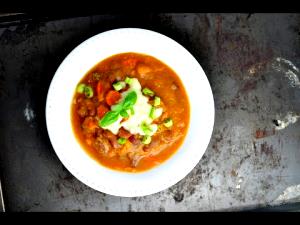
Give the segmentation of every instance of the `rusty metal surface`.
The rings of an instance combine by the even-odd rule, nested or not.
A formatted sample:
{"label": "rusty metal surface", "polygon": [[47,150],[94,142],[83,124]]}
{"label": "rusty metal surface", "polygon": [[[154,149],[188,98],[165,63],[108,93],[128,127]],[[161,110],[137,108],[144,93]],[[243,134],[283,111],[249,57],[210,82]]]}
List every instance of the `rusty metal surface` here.
{"label": "rusty metal surface", "polygon": [[[283,194],[286,188],[300,184],[300,122],[298,121],[300,110],[300,85],[299,81],[300,53],[300,15],[296,14],[156,14],[132,15],[100,15],[43,22],[33,22],[0,27],[0,143],[1,149],[0,154],[3,189],[7,211],[194,211],[239,210],[251,209],[263,206],[299,201],[299,189],[289,189],[294,195]],[[44,109],[48,87],[55,71],[66,55],[77,45],[89,37],[102,31],[120,27],[140,27],[160,32],[176,40],[190,51],[203,67],[211,84],[214,96],[216,111],[214,131],[210,144],[204,156],[199,163],[187,177],[169,189],[150,196],[135,198],[123,198],[107,195],[93,190],[81,183],[66,170],[58,159],[49,141],[45,125]],[[279,123],[285,118],[289,118],[285,128],[279,129]]]}

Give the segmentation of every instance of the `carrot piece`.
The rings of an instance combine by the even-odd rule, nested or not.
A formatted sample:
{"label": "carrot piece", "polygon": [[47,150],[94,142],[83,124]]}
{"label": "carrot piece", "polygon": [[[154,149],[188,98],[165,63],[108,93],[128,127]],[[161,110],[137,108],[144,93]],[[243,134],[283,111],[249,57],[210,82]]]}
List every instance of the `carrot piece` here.
{"label": "carrot piece", "polygon": [[104,92],[103,88],[104,88],[102,83],[100,80],[97,84],[96,90],[99,101],[102,101],[103,99],[103,92]]}
{"label": "carrot piece", "polygon": [[102,81],[98,81],[96,88],[96,92],[97,92],[98,99],[100,102],[104,100],[104,96],[107,91],[111,89],[111,87],[110,82],[109,82],[105,80],[100,80]]}
{"label": "carrot piece", "polygon": [[121,94],[119,92],[112,90],[111,91],[110,90],[106,96],[106,103],[111,106],[112,105],[113,105],[121,98]]}
{"label": "carrot piece", "polygon": [[98,95],[101,93],[102,93],[103,89],[103,85],[101,81],[98,81],[96,90]]}
{"label": "carrot piece", "polygon": [[102,105],[99,105],[97,109],[97,114],[100,119],[106,114],[106,112],[110,111],[109,110],[106,106]]}

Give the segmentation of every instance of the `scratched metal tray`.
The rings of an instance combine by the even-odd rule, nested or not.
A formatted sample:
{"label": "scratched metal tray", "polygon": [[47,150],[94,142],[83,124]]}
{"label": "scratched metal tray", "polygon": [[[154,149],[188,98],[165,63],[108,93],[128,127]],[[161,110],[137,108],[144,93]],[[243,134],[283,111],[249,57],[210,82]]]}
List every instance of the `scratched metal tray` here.
{"label": "scratched metal tray", "polygon": [[[267,210],[299,210],[300,196],[300,123],[298,119],[300,111],[300,84],[299,80],[300,56],[300,15],[296,14],[180,14],[106,15],[80,16],[71,18],[33,17],[29,15],[20,14],[11,16],[5,15],[0,17],[0,154],[1,178],[6,211],[197,211],[250,210],[268,206]],[[214,132],[209,146],[203,158],[192,172],[179,183],[164,191],[150,196],[135,198],[120,198],[97,192],[82,184],[65,169],[58,159],[49,141],[45,124],[45,101],[49,84],[59,64],[72,49],[84,40],[100,32],[119,27],[139,27],[153,30],[171,37],[187,48],[197,59],[205,71],[211,84],[214,95],[216,111]],[[285,203],[292,207],[277,207]]]}

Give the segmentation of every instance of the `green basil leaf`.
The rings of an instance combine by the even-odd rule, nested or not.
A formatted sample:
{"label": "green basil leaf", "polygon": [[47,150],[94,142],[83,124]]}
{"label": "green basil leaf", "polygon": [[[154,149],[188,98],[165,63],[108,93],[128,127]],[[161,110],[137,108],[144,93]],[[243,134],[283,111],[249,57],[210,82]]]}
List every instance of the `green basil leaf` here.
{"label": "green basil leaf", "polygon": [[125,109],[125,110],[130,108],[136,103],[137,99],[137,95],[135,91],[131,91],[133,92],[128,93],[124,100],[123,105],[123,109]]}
{"label": "green basil leaf", "polygon": [[133,107],[130,108],[131,115],[135,115],[133,114],[135,113]]}
{"label": "green basil leaf", "polygon": [[120,103],[119,103],[115,105],[114,104],[111,108],[112,111],[120,112],[123,108],[123,102],[122,102]]}
{"label": "green basil leaf", "polygon": [[129,116],[129,115],[126,110],[122,110],[120,113],[120,115],[124,118],[128,118]]}
{"label": "green basil leaf", "polygon": [[104,115],[104,116],[99,122],[99,126],[101,127],[105,127],[117,121],[118,120],[119,112],[117,111],[110,111],[108,112]]}
{"label": "green basil leaf", "polygon": [[113,106],[111,107],[112,111],[106,113],[103,118],[99,121],[99,126],[101,127],[105,127],[117,121],[118,119],[119,113],[122,117],[126,118],[130,117],[129,116],[126,110],[132,108],[135,103],[136,103],[137,99],[137,95],[135,91],[131,91],[133,92],[128,93],[124,100],[124,101]]}

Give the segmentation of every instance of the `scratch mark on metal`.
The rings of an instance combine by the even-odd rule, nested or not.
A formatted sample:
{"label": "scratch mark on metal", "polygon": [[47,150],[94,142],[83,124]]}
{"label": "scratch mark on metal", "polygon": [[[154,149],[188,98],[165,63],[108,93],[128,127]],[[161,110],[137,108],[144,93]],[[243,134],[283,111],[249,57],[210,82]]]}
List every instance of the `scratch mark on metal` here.
{"label": "scratch mark on metal", "polygon": [[295,186],[291,186],[285,189],[282,194],[278,196],[274,202],[279,202],[277,201],[281,202],[300,197],[300,185],[293,185]]}
{"label": "scratch mark on metal", "polygon": [[32,119],[34,119],[35,115],[34,111],[31,109],[29,103],[27,103],[25,108],[24,111],[24,116],[29,123]]}
{"label": "scratch mark on metal", "polygon": [[296,87],[300,88],[300,83],[298,75],[299,75],[299,69],[290,61],[286,59],[279,57],[277,57],[272,65],[272,66],[276,71],[283,72],[285,76],[286,77],[288,78],[292,87]]}
{"label": "scratch mark on metal", "polygon": [[290,61],[286,59],[279,57],[278,58],[277,56],[276,61],[281,62],[283,62],[287,64],[293,68],[296,72],[299,72],[299,69]]}

